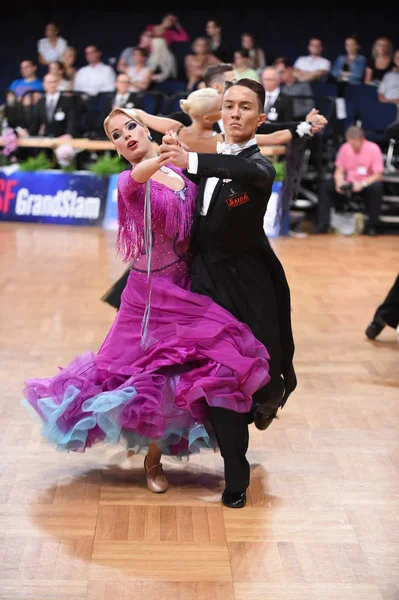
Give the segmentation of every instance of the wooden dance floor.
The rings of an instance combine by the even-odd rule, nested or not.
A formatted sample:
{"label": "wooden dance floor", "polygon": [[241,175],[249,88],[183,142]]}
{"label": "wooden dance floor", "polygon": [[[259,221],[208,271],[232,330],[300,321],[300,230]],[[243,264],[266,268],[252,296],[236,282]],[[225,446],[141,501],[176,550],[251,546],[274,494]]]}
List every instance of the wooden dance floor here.
{"label": "wooden dance floor", "polygon": [[399,346],[397,332],[387,327],[373,343],[363,333],[375,310],[395,280],[399,263],[399,236],[364,237],[312,236],[305,239],[283,238],[271,242],[284,265],[291,285],[299,387],[271,427],[262,433],[251,424],[249,458],[253,471],[247,506],[239,511],[221,507],[220,497],[223,486],[221,455],[208,453],[182,464],[166,458],[163,465],[171,483],[168,493],[156,496],[145,488],[141,456],[128,457],[121,446],[95,447],[82,454],[58,452],[40,437],[40,428],[20,405],[24,378],[51,376],[80,352],[97,351],[116,313],[99,299],[124,268],[114,249],[115,233],[99,229],[34,224],[0,223],[0,457],[0,598],[15,600],[399,600]]}

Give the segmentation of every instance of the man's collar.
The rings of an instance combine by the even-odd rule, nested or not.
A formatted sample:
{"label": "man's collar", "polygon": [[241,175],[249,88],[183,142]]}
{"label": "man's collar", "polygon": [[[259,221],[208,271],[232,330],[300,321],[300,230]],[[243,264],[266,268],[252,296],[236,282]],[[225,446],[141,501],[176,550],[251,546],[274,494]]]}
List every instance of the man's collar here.
{"label": "man's collar", "polygon": [[253,146],[257,145],[256,138],[254,137],[245,142],[229,144],[225,142],[220,143],[219,141],[217,144],[217,153],[222,154],[237,155],[245,149]]}

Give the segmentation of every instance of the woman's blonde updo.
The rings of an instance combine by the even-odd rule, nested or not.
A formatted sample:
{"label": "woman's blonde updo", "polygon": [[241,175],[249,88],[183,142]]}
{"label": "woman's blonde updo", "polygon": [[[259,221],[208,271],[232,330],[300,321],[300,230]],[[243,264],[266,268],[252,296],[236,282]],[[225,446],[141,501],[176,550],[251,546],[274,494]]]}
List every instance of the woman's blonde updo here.
{"label": "woman's blonde updo", "polygon": [[179,103],[182,110],[190,116],[202,116],[215,111],[216,107],[216,102],[215,102],[219,95],[215,89],[206,87],[196,90],[190,93],[186,99],[181,99]]}
{"label": "woman's blonde updo", "polygon": [[127,117],[143,127],[143,128],[147,128],[144,122],[137,112],[133,109],[118,108],[114,108],[105,119],[103,125],[106,134],[109,139],[112,140],[111,134],[109,130],[109,123],[112,118],[113,117],[118,114],[125,114]]}

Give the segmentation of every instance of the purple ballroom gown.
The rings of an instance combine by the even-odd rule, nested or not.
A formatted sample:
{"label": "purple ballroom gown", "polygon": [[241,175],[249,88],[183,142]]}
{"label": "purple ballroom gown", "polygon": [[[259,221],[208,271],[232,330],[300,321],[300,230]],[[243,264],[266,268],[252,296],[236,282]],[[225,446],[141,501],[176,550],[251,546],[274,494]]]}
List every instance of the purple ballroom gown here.
{"label": "purple ballroom gown", "polygon": [[44,437],[58,449],[81,452],[97,443],[121,443],[138,453],[145,453],[150,443],[156,442],[164,454],[181,457],[208,448],[217,449],[217,442],[207,414],[208,404],[239,412],[249,412],[253,393],[269,382],[268,351],[253,335],[250,329],[206,296],[191,292],[189,242],[195,207],[197,186],[185,177],[180,168],[168,166],[183,178],[184,188],[178,192],[152,179],[145,185],[134,181],[129,170],[123,171],[118,179],[118,225],[117,247],[125,262],[133,263],[116,318],[96,355],[91,351],[77,356],[53,377],[25,380],[23,404],[39,415]]}

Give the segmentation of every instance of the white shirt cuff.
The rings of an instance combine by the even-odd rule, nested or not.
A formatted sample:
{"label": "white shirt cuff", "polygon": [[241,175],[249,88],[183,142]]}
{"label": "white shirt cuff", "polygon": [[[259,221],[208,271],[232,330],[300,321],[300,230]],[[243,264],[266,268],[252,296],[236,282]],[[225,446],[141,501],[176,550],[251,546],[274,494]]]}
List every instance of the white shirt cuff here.
{"label": "white shirt cuff", "polygon": [[198,168],[198,154],[194,152],[189,152],[188,162],[188,166],[187,171],[192,174],[197,174]]}

